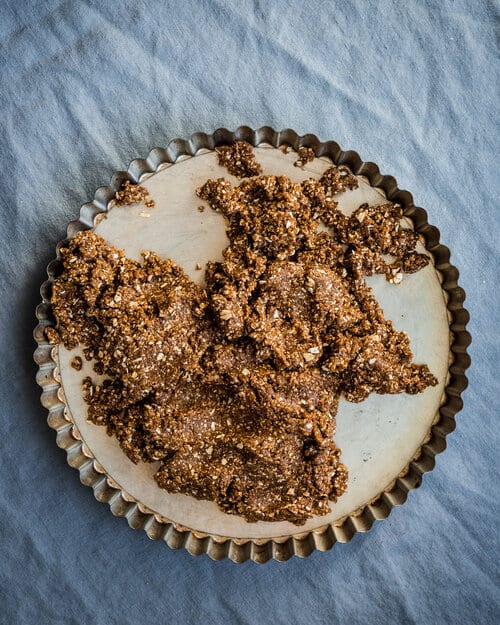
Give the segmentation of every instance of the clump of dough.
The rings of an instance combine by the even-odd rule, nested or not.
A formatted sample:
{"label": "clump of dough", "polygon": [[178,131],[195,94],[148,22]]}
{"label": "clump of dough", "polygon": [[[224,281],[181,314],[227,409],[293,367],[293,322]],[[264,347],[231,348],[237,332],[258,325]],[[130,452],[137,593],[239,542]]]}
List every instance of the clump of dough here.
{"label": "clump of dough", "polygon": [[[347,472],[334,441],[336,412],[340,393],[351,401],[361,401],[371,393],[416,393],[437,382],[426,366],[413,363],[408,337],[385,318],[363,277],[377,271],[396,283],[395,275],[420,269],[429,259],[415,252],[416,234],[401,227],[401,207],[389,203],[376,207],[362,206],[349,218],[336,209],[335,196],[358,185],[346,167],[330,167],[320,179],[296,183],[284,176],[258,176],[234,186],[224,179],[207,181],[196,193],[227,219],[229,244],[220,263],[208,263],[205,289],[194,284],[177,264],[146,251],[141,263],[131,260],[92,231],[80,232],[61,251],[63,271],[53,284],[52,305],[61,339],[68,348],[83,345],[86,358],[94,360],[94,370],[106,377],[99,385],[87,377],[83,383],[89,418],[115,436],[131,461],[159,462],[155,478],[160,488],[216,502],[226,513],[240,515],[249,521],[289,521],[300,525],[313,515],[324,515],[347,488]],[[329,233],[317,230],[320,222],[330,227]]]}

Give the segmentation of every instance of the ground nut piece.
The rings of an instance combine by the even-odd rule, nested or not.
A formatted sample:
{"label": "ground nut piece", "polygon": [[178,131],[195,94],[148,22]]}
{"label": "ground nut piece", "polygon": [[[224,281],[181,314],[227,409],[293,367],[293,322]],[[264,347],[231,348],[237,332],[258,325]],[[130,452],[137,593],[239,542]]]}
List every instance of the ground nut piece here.
{"label": "ground nut piece", "polygon": [[[388,202],[378,207],[361,206],[350,218],[337,211],[334,196],[356,186],[358,181],[346,168],[331,166],[320,179],[296,183],[284,176],[257,176],[234,187],[224,179],[208,180],[196,193],[226,218],[229,244],[220,263],[207,263],[205,289],[196,286],[178,265],[151,252],[144,253],[142,264],[131,260],[91,231],[78,233],[61,251],[62,273],[53,283],[52,306],[58,327],[46,329],[47,338],[71,348],[80,345],[104,381],[84,380],[83,390],[90,421],[105,426],[133,462],[159,462],[155,479],[160,488],[216,502],[228,514],[239,514],[249,521],[289,521],[300,525],[313,515],[324,515],[347,488],[347,470],[333,441],[339,396],[359,402],[371,393],[419,392],[437,382],[426,366],[413,363],[408,337],[389,322],[365,282],[365,276],[378,271],[396,283],[398,275],[423,268],[429,259],[415,251],[417,234],[401,227],[401,208]],[[248,143],[219,149],[219,158],[239,175],[259,174]],[[317,231],[320,222],[331,228],[328,232]]]}

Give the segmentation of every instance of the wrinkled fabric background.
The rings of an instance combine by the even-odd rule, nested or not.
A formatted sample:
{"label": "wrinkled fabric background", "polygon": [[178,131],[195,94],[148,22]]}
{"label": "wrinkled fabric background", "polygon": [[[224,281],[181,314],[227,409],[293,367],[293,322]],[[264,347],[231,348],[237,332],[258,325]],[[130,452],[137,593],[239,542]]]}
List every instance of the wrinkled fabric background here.
{"label": "wrinkled fabric background", "polygon": [[[498,623],[500,618],[499,559],[499,307],[498,54],[495,37],[499,3],[461,0],[392,2],[260,1],[75,2],[4,0],[0,5],[0,260],[1,264],[0,505],[0,623],[9,624],[105,625],[143,623],[261,624]],[[70,469],[41,408],[32,359],[34,311],[47,262],[53,258],[55,243],[64,236],[66,224],[113,172],[171,138],[240,125],[287,127],[336,141],[396,176],[400,187],[413,191],[416,203],[426,207],[459,269],[471,316],[473,365],[463,410],[433,473],[388,520],[330,552],[282,563],[236,565],[174,551],[129,528],[79,483],[77,471]]]}

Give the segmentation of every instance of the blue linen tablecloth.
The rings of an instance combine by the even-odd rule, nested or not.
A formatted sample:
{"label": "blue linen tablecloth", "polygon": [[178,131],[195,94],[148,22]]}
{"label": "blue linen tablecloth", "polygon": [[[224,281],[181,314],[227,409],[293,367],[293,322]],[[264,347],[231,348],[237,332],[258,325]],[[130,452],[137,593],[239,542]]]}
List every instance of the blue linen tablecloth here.
{"label": "blue linen tablecloth", "polygon": [[[1,264],[0,505],[0,624],[107,625],[145,623],[261,624],[500,623],[499,562],[499,300],[498,59],[494,36],[500,5],[487,1],[325,2],[297,0],[122,2],[4,0],[0,5],[0,260]],[[84,201],[118,169],[174,137],[239,125],[285,127],[335,140],[398,177],[399,186],[413,191],[416,203],[426,207],[459,269],[472,319],[470,386],[447,450],[417,492],[384,523],[325,554],[268,565],[218,563],[149,541],[144,532],[133,532],[81,485],[47,425],[34,377],[32,332],[39,287],[56,244]]]}

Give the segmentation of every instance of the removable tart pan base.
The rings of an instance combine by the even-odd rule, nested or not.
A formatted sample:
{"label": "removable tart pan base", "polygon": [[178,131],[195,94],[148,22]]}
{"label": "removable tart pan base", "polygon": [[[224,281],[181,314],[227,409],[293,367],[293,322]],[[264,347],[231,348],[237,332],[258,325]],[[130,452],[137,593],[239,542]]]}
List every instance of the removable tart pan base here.
{"label": "removable tart pan base", "polygon": [[[151,539],[163,539],[171,548],[186,547],[191,554],[207,553],[213,559],[231,558],[234,562],[285,560],[293,555],[308,556],[314,549],[328,550],[337,542],[348,542],[357,531],[368,531],[375,520],[386,518],[393,506],[405,502],[408,491],[420,485],[423,473],[433,468],[435,455],[445,449],[445,436],[455,428],[454,416],[462,407],[460,394],[468,384],[464,373],[470,362],[466,349],[471,339],[465,328],[469,315],[462,305],[465,295],[457,284],[458,272],[449,262],[449,250],[439,243],[439,230],[428,224],[425,210],[415,207],[410,193],[399,190],[393,177],[381,175],[375,163],[363,163],[355,152],[343,152],[335,142],[321,143],[313,134],[300,137],[290,129],[278,133],[267,127],[254,131],[242,126],[233,133],[223,128],[210,135],[196,133],[189,141],[173,140],[166,149],[154,148],[146,159],[133,160],[127,172],[117,172],[108,187],[99,187],[92,202],[81,206],[80,217],[68,225],[68,239],[81,229],[93,228],[110,243],[125,250],[126,255],[139,260],[141,250],[150,249],[179,263],[195,282],[203,283],[204,272],[195,269],[209,260],[219,260],[227,241],[223,217],[206,206],[203,212],[196,210],[202,203],[193,191],[209,178],[224,177],[239,182],[218,165],[214,147],[243,139],[256,146],[256,156],[266,174],[284,174],[296,181],[319,176],[332,163],[346,165],[358,176],[361,188],[338,195],[339,208],[349,214],[362,203],[378,204],[388,200],[402,204],[407,223],[421,235],[421,250],[431,255],[431,263],[396,286],[386,282],[384,276],[372,276],[367,279],[387,318],[393,321],[396,329],[408,331],[415,362],[428,364],[440,383],[418,395],[372,395],[359,405],[340,400],[335,441],[343,450],[342,460],[349,469],[348,491],[333,505],[330,515],[310,519],[303,527],[286,522],[252,524],[237,516],[225,514],[213,503],[159,489],[152,477],[156,464],[133,464],[125,455],[114,438],[107,437],[105,428],[87,422],[80,381],[87,375],[97,378],[87,361],[79,373],[70,366],[71,358],[81,352],[47,344],[43,327],[55,324],[50,309],[50,288],[60,264],[58,258],[47,266],[49,278],[41,287],[42,302],[37,309],[35,360],[39,366],[37,380],[43,390],[41,402],[49,411],[48,424],[57,431],[57,444],[67,451],[69,464],[79,470],[82,483],[92,486],[97,499],[108,502],[114,515],[125,516],[132,528],[143,528]],[[113,208],[115,192],[127,178],[146,187],[157,204],[152,210],[140,204]],[[318,158],[301,168],[293,166],[299,146],[312,147]],[[284,144],[293,148],[286,154],[278,148]]]}

